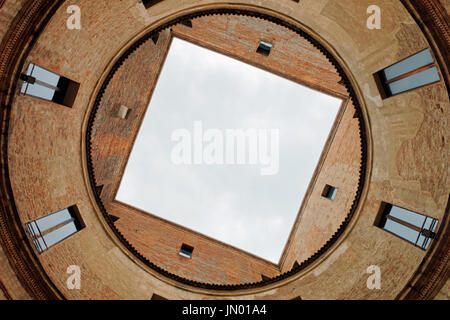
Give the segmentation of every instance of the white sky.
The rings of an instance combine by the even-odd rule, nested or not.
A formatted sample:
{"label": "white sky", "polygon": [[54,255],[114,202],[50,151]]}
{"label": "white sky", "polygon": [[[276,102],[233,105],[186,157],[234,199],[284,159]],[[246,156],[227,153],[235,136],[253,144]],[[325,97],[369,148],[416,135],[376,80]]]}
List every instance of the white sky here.
{"label": "white sky", "polygon": [[[116,199],[234,246],[277,264],[292,227],[311,178],[342,101],[302,86],[257,68],[179,39],[175,37],[128,162]],[[186,129],[192,132],[194,121],[201,121],[204,129],[280,129],[279,173],[275,175],[261,175],[259,165],[175,165],[171,160],[172,149],[177,143],[171,140],[172,132],[177,129]]]}

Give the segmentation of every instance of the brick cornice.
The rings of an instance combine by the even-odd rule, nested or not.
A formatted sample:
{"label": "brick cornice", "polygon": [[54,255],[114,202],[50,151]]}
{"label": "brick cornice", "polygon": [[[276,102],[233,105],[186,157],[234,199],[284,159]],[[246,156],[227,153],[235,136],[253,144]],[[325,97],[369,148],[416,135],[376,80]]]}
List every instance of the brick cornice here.
{"label": "brick cornice", "polygon": [[1,124],[0,147],[0,244],[3,248],[10,264],[25,290],[35,299],[62,299],[62,295],[48,277],[26,239],[22,225],[15,204],[8,171],[8,139],[10,111],[15,95],[19,74],[25,59],[39,35],[54,13],[64,1],[38,0],[34,1],[27,1],[15,17],[4,37],[0,45],[0,101],[1,105],[0,118]]}
{"label": "brick cornice", "polygon": [[2,291],[4,295],[7,300],[13,300],[6,287],[0,279],[0,287],[1,293]]}

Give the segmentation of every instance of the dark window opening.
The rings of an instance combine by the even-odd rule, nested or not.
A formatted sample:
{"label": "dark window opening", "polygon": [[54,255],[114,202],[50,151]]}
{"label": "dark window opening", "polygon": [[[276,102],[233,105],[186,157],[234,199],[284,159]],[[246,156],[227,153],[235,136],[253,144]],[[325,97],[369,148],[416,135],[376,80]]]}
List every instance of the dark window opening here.
{"label": "dark window opening", "polygon": [[79,84],[69,79],[47,70],[31,62],[28,68],[26,74],[21,73],[20,78],[23,82],[21,90],[21,94],[32,96],[56,103],[68,107],[72,107],[76,97],[79,88]]}
{"label": "dark window opening", "polygon": [[95,190],[98,196],[101,196],[102,190],[103,192],[103,187],[104,187],[102,184],[101,186],[97,186],[96,185]]}
{"label": "dark window opening", "polygon": [[425,250],[428,248],[432,240],[436,238],[436,233],[438,224],[438,220],[412,211],[383,202],[381,205],[379,214],[375,223],[375,225]]}
{"label": "dark window opening", "polygon": [[164,0],[142,0],[143,3],[145,8],[147,9],[156,4]]}
{"label": "dark window opening", "polygon": [[374,74],[375,79],[381,95],[383,99],[417,88],[440,81],[440,77],[429,48],[424,50],[390,66]]}
{"label": "dark window opening", "polygon": [[261,40],[257,49],[257,53],[259,53],[263,55],[268,56],[270,53],[273,46],[272,44],[262,41]]}
{"label": "dark window opening", "polygon": [[194,248],[191,246],[184,244],[183,243],[179,252],[180,255],[187,258],[191,258]]}
{"label": "dark window opening", "polygon": [[336,196],[338,188],[328,185],[326,185],[322,193],[322,196],[331,200],[334,200]]}
{"label": "dark window opening", "polygon": [[191,20],[187,19],[188,20],[183,20],[182,19],[181,24],[190,28],[191,28],[193,27],[192,22]]}
{"label": "dark window opening", "polygon": [[108,216],[111,220],[114,224],[118,219],[119,221],[119,218],[113,215],[109,214]]}
{"label": "dark window opening", "polygon": [[168,299],[159,295],[155,294],[153,294],[151,298],[151,300],[168,300]]}
{"label": "dark window opening", "polygon": [[271,278],[262,274],[261,275],[262,281],[267,281],[271,279]]}
{"label": "dark window opening", "polygon": [[76,206],[72,206],[70,207],[38,219],[27,223],[26,226],[27,231],[31,238],[38,252],[41,253],[50,247],[60,242],[84,228],[85,226],[83,222]]}
{"label": "dark window opening", "polygon": [[159,33],[158,33],[151,38],[154,44],[156,45],[158,43],[159,37]]}

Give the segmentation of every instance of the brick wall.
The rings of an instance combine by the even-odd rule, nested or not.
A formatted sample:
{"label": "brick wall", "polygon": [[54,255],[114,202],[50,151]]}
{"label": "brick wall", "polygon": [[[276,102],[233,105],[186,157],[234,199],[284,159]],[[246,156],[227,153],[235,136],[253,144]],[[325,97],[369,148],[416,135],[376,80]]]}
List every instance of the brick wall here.
{"label": "brick wall", "polygon": [[[399,1],[379,1],[383,14],[383,30],[368,30],[364,28],[367,7],[373,2],[369,0],[350,0],[346,6],[339,1],[249,1],[239,1],[265,8],[281,16],[289,16],[322,37],[337,52],[356,83],[364,103],[371,135],[371,169],[364,202],[351,231],[327,258],[297,278],[282,286],[261,292],[231,293],[225,297],[280,299],[301,296],[305,299],[392,299],[404,288],[423,261],[425,252],[373,225],[381,201],[387,201],[442,220],[448,202],[449,178],[447,170],[438,170],[434,164],[442,162],[442,150],[448,150],[448,126],[445,121],[450,110],[447,89],[443,81],[384,100],[380,99],[372,74],[377,71],[430,45],[419,27]],[[46,273],[68,299],[107,298],[149,299],[154,291],[167,298],[190,299],[218,297],[213,290],[205,295],[188,286],[184,287],[154,274],[125,252],[105,228],[89,195],[89,186],[83,176],[83,123],[94,88],[114,57],[130,39],[143,31],[150,23],[184,9],[190,10],[199,5],[209,6],[210,0],[187,1],[167,0],[148,10],[145,18],[134,0],[112,1],[73,0],[82,8],[82,31],[70,31],[65,28],[67,16],[65,5],[59,9],[26,58],[82,84],[73,108],[69,109],[31,97],[17,96],[13,104],[9,124],[8,148],[9,172],[16,206],[22,220],[28,221],[77,203],[87,228],[38,257]],[[66,267],[75,263],[82,267],[82,290],[67,290],[66,285]],[[368,290],[366,267],[374,264],[380,266],[382,273],[382,290]],[[11,5],[20,7],[20,1],[8,0],[2,10]],[[0,277],[9,290],[12,286],[2,273]],[[441,188],[435,188],[433,181],[439,181]]]}

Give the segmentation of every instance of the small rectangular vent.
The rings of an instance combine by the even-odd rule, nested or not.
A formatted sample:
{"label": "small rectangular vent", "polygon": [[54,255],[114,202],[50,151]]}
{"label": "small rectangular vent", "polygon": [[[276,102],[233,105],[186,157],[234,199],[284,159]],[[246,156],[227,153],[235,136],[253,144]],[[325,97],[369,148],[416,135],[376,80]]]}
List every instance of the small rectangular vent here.
{"label": "small rectangular vent", "polygon": [[273,45],[267,42],[262,41],[261,40],[257,49],[257,53],[267,56],[269,55],[273,46]]}
{"label": "small rectangular vent", "polygon": [[322,196],[331,200],[334,200],[336,196],[338,188],[328,185],[326,185],[322,193]]}
{"label": "small rectangular vent", "polygon": [[193,247],[186,244],[182,244],[181,248],[179,252],[180,255],[186,258],[191,258],[194,249]]}
{"label": "small rectangular vent", "polygon": [[127,107],[123,105],[122,104],[119,108],[117,115],[119,118],[123,119],[127,119],[129,112],[130,109]]}

